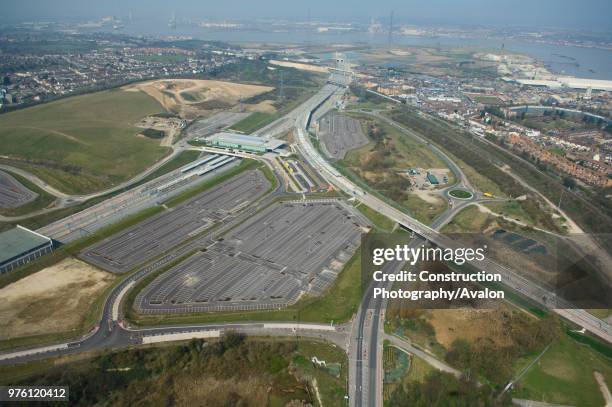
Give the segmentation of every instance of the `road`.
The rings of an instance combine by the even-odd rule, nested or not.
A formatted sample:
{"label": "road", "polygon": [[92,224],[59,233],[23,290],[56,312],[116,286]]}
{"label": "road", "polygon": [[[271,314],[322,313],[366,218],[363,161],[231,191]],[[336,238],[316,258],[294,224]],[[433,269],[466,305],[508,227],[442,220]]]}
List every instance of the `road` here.
{"label": "road", "polygon": [[[283,323],[205,324],[187,327],[177,326],[137,329],[121,326],[120,302],[131,285],[190,250],[189,245],[185,245],[142,269],[124,280],[113,289],[105,303],[99,328],[77,341],[25,350],[18,353],[0,355],[0,363],[12,363],[43,358],[56,355],[90,350],[122,347],[142,343],[142,337],[170,335],[192,332],[215,331],[209,334],[219,335],[229,330],[235,330],[258,335],[305,336],[316,337],[330,341],[349,351],[349,365],[354,366],[349,372],[351,396],[350,405],[381,405],[382,383],[381,367],[379,361],[382,333],[385,304],[373,298],[369,289],[366,293],[356,318],[351,325],[344,325],[323,328],[319,325]],[[327,84],[315,95],[289,115],[296,118],[294,123],[297,146],[308,163],[313,167],[330,183],[372,209],[384,215],[415,233],[418,237],[429,241],[440,247],[460,247],[457,243],[441,235],[437,230],[443,222],[438,222],[432,227],[423,224],[387,203],[363,190],[341,174],[323,158],[310,142],[307,128],[313,111],[333,95],[345,91],[343,87]],[[549,306],[556,304],[543,298],[551,298],[551,294],[503,266],[488,260],[477,265],[485,270],[501,274],[505,284],[539,303]],[[582,310],[554,308],[558,314],[612,343],[611,329],[609,325]],[[241,216],[248,216],[253,211],[249,207]],[[442,215],[442,219],[453,216],[453,211]],[[396,263],[390,263],[392,268],[402,266]]]}
{"label": "road", "polygon": [[387,340],[394,346],[412,354],[426,361],[431,366],[438,370],[450,373],[458,377],[462,374],[460,371],[450,366],[428,353],[424,351],[407,340],[393,335],[383,334],[383,339]]}
{"label": "road", "polygon": [[230,126],[248,115],[244,113],[221,112],[208,118],[197,121],[192,132],[187,128],[187,136],[170,146],[172,151],[147,169],[126,181],[109,188],[89,194],[79,195],[71,195],[62,192],[45,182],[35,175],[29,172],[19,168],[4,164],[0,164],[0,169],[11,171],[25,178],[43,190],[58,198],[55,202],[53,206],[17,216],[4,216],[0,215],[0,222],[14,222],[51,212],[60,209],[88,201],[92,199],[113,193],[129,187],[140,182],[151,174],[186,150],[192,147],[186,143],[192,138],[211,134],[219,130]]}
{"label": "road", "polygon": [[[372,209],[382,214],[439,247],[448,248],[461,248],[460,244],[453,240],[440,234],[435,228],[425,225],[408,215],[400,211],[388,203],[368,193],[338,172],[330,163],[326,161],[312,144],[308,133],[311,111],[304,111],[296,121],[295,130],[295,139],[300,150],[305,158],[328,182]],[[583,310],[577,309],[571,309],[571,304],[565,302],[546,290],[521,276],[512,270],[489,259],[485,259],[476,265],[480,269],[500,275],[504,284],[514,290],[538,303],[550,308],[559,315],[585,329],[612,344],[612,327],[607,323]],[[320,97],[329,97],[339,89],[323,88],[311,105],[319,105],[324,101]],[[369,396],[367,403],[372,406],[377,405],[377,398]],[[359,388],[360,384],[353,384],[351,388]],[[355,404],[355,396],[351,401]],[[377,373],[370,371],[371,375]]]}
{"label": "road", "polygon": [[[442,235],[436,230],[422,223],[397,209],[388,203],[368,193],[338,172],[334,167],[321,156],[311,143],[307,131],[309,113],[301,116],[296,123],[296,140],[300,149],[309,163],[331,184],[353,197],[372,209],[384,215],[439,247],[448,248],[458,248],[461,246],[455,241]],[[571,305],[558,298],[553,294],[529,281],[508,268],[489,259],[486,259],[476,265],[490,273],[496,273],[501,275],[504,284],[533,300],[549,308],[556,304],[555,312],[611,343],[612,341],[612,328],[609,324],[582,310],[569,309]],[[562,311],[558,308],[567,308]]]}

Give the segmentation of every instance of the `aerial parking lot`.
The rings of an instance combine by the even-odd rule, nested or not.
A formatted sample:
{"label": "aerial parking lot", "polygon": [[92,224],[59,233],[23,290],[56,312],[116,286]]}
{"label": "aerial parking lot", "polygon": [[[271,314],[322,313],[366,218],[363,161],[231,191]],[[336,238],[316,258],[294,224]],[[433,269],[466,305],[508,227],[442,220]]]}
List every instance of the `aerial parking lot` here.
{"label": "aerial parking lot", "polygon": [[260,171],[253,170],[241,174],[216,186],[177,206],[112,236],[86,249],[80,256],[83,260],[115,273],[123,273],[197,235],[227,217],[232,215],[265,194],[271,184]]}
{"label": "aerial parking lot", "polygon": [[319,294],[330,285],[359,246],[361,233],[369,228],[369,223],[362,215],[340,200],[278,202],[271,205],[228,233],[224,237],[207,248],[200,251],[158,277],[138,294],[134,305],[139,313],[176,313],[267,309],[282,307],[296,302],[303,293]]}
{"label": "aerial parking lot", "polygon": [[0,171],[0,208],[16,208],[34,200],[37,196],[37,194],[25,187],[9,174],[3,171]]}
{"label": "aerial parking lot", "polygon": [[330,113],[322,118],[319,122],[319,135],[323,142],[326,151],[331,158],[336,159],[343,159],[348,151],[366,145],[369,140],[363,132],[360,122],[356,119],[334,113]]}

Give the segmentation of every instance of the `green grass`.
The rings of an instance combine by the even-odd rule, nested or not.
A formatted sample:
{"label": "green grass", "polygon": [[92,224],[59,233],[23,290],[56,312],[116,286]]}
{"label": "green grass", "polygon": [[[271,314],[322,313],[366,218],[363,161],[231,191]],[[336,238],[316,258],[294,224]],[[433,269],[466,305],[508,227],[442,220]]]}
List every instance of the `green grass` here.
{"label": "green grass", "polygon": [[51,185],[64,192],[74,194],[88,193],[110,187],[131,178],[146,169],[167,153],[168,149],[160,146],[158,141],[136,136],[141,131],[133,125],[143,117],[163,110],[156,100],[141,92],[130,92],[117,89],[72,97],[0,115],[0,155],[8,156],[11,164],[32,172]]}
{"label": "green grass", "polygon": [[519,201],[512,200],[514,201],[498,202],[492,202],[484,203],[484,205],[496,213],[501,214],[510,218],[521,221],[525,223],[530,225],[534,225],[533,219],[525,211],[521,205]]}
{"label": "green grass", "polygon": [[432,223],[435,219],[447,209],[447,205],[446,200],[441,199],[434,204],[426,201],[415,194],[408,194],[407,198],[400,203],[408,209],[411,215],[421,222],[428,225]]}
{"label": "green grass", "polygon": [[429,374],[435,370],[432,366],[427,363],[422,359],[414,355],[411,357],[411,361],[409,369],[405,379],[407,381],[413,381],[422,382]]}
{"label": "green grass", "polygon": [[579,406],[604,406],[604,400],[593,375],[593,371],[599,371],[604,377],[608,386],[612,386],[612,364],[610,360],[586,347],[576,342],[566,335],[562,336],[527,373],[519,382],[517,390],[513,393],[513,397],[525,398],[538,401]]}
{"label": "green grass", "polygon": [[[394,148],[391,158],[396,162],[392,169],[403,170],[410,168],[446,168],[444,162],[437,156],[424,144],[419,142],[413,138],[401,131],[379,119],[368,115],[351,113],[349,116],[359,119],[363,122],[370,122],[374,123],[382,129],[388,138],[388,142],[392,144]],[[349,151],[344,161],[351,166],[359,166],[360,160],[362,156],[372,150],[374,143],[370,142],[369,144],[358,149]],[[449,184],[454,182],[452,174],[449,174]],[[364,132],[368,134],[366,125]]]}
{"label": "green grass", "polygon": [[356,207],[359,211],[365,215],[374,225],[379,231],[384,232],[390,232],[395,228],[396,223],[387,217],[372,209],[363,204],[359,203]]}
{"label": "green grass", "polygon": [[39,195],[32,201],[16,208],[10,208],[0,209],[0,214],[6,216],[16,216],[26,214],[46,208],[57,199],[52,195],[43,190],[25,178],[15,173],[6,170],[2,170],[10,175],[25,187]]}
{"label": "green grass", "polygon": [[230,130],[241,132],[247,134],[249,134],[270,123],[276,119],[277,115],[268,113],[258,112],[253,112],[248,116],[237,123],[230,127]]}
{"label": "green grass", "polygon": [[2,369],[0,369],[0,383],[7,383],[11,381],[16,381],[26,379],[32,375],[48,369],[53,366],[53,362],[49,358],[44,360],[24,363],[22,364],[4,365]]}
{"label": "green grass", "polygon": [[568,329],[566,332],[568,336],[572,338],[577,342],[584,345],[588,346],[595,351],[599,353],[607,358],[612,360],[612,347],[608,344],[594,337],[579,333]]}
{"label": "green grass", "polygon": [[442,228],[442,233],[479,233],[483,231],[485,227],[489,225],[493,219],[493,216],[487,213],[482,212],[475,206],[470,206],[463,209],[453,217],[449,223]]}
{"label": "green grass", "polygon": [[[348,361],[345,353],[339,348],[324,342],[320,342],[309,339],[303,339],[298,342],[297,347],[298,353],[302,355],[309,360],[307,364],[300,364],[300,366],[308,374],[312,375],[316,380],[324,405],[337,406],[345,405],[344,398],[346,391],[346,387],[348,371]],[[334,377],[325,369],[314,367],[310,361],[314,355],[320,360],[325,360],[327,364],[339,364],[340,368],[339,377]]]}
{"label": "green grass", "polygon": [[450,191],[449,190],[449,195],[456,198],[463,199],[469,199],[472,197],[472,193],[471,193],[468,191],[459,189],[455,189]]}

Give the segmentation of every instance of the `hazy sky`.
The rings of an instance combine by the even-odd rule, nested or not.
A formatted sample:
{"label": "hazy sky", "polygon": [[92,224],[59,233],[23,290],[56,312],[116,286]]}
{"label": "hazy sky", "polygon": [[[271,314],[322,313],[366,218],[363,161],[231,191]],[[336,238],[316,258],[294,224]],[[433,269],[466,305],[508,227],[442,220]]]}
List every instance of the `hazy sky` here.
{"label": "hazy sky", "polygon": [[390,11],[394,10],[397,23],[470,25],[477,24],[506,25],[549,26],[602,31],[612,31],[612,0],[374,0],[312,0],[306,1],[284,0],[110,0],[3,0],[1,16],[8,21],[50,18],[95,18],[108,15],[125,16],[131,11],[135,18],[167,19],[171,12],[175,11],[177,17],[204,18],[286,18],[294,20],[305,20],[310,7],[312,20],[358,20],[367,21],[371,18],[387,19]]}

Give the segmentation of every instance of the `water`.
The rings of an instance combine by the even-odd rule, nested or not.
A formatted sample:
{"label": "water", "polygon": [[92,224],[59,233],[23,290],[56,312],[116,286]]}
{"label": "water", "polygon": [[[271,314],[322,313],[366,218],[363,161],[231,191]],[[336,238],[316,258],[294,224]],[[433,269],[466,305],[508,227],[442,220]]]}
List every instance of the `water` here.
{"label": "water", "polygon": [[[394,35],[393,44],[416,46],[426,46],[448,48],[467,48],[485,51],[500,51],[503,45],[505,50],[529,55],[544,63],[553,71],[560,74],[585,78],[612,80],[612,50],[559,45],[554,45],[523,41],[481,38],[417,37]],[[166,22],[153,23],[142,21],[137,21],[116,32],[134,35],[161,36],[188,36],[204,40],[213,40],[227,42],[286,43],[341,44],[352,44],[357,43],[373,45],[387,44],[388,38],[387,34],[371,34],[363,32],[331,33],[309,33],[298,31],[257,31],[235,30],[213,30],[191,25],[180,25],[175,29],[170,28]]]}

